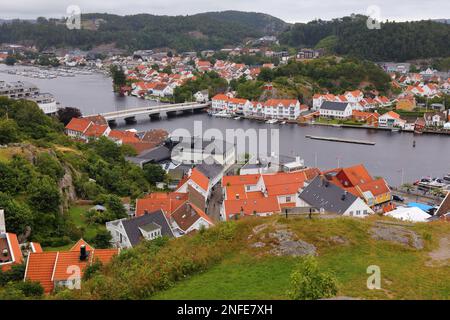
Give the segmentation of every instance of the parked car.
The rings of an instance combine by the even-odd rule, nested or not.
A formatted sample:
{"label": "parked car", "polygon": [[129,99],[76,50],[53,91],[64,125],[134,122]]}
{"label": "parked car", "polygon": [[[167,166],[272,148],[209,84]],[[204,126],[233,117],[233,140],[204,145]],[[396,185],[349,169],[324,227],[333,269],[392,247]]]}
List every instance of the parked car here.
{"label": "parked car", "polygon": [[393,200],[396,201],[400,202],[404,202],[404,198],[398,195],[393,195]]}

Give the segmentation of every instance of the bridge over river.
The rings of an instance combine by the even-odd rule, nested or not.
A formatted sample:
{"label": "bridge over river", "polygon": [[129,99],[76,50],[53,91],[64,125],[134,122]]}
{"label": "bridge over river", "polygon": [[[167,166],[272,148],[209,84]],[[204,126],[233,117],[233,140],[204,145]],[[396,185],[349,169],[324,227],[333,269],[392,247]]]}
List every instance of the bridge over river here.
{"label": "bridge over river", "polygon": [[182,112],[186,113],[189,112],[193,112],[202,110],[210,106],[210,103],[198,103],[192,102],[188,103],[166,104],[135,108],[131,108],[122,110],[91,115],[85,117],[102,115],[110,124],[115,124],[117,120],[124,119],[127,124],[136,122],[136,116],[146,115],[153,119],[157,119],[161,117],[161,113],[165,113],[168,117],[175,116],[177,113]]}

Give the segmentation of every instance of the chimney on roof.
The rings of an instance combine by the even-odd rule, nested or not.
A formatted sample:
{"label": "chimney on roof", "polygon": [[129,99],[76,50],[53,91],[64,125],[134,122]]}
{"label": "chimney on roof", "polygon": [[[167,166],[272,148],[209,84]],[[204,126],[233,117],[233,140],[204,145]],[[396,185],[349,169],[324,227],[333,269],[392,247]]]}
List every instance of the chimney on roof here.
{"label": "chimney on roof", "polygon": [[81,245],[80,248],[80,261],[84,261],[86,260],[88,256],[87,252],[86,247],[85,245]]}
{"label": "chimney on roof", "polygon": [[4,209],[0,209],[0,234],[5,233],[6,233],[6,227],[5,222]]}
{"label": "chimney on roof", "polygon": [[144,215],[145,215],[149,214],[148,210],[144,210]]}
{"label": "chimney on roof", "polygon": [[341,196],[341,200],[344,201],[345,201],[346,198],[348,193],[347,191],[344,191],[343,195]]}

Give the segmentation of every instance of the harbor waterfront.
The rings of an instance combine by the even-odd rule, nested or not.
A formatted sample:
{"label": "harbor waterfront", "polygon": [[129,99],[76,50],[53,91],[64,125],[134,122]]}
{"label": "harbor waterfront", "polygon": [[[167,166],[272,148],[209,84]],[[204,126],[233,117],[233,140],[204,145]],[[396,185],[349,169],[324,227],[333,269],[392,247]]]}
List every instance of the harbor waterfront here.
{"label": "harbor waterfront", "polygon": [[[193,131],[194,121],[201,121],[204,129],[216,128],[224,132],[227,129],[279,129],[280,140],[279,151],[284,155],[300,155],[308,166],[316,166],[325,169],[362,163],[375,175],[384,177],[390,184],[396,186],[408,182],[414,182],[424,176],[440,177],[450,172],[450,140],[448,136],[434,135],[419,135],[370,129],[344,128],[328,126],[302,126],[295,124],[268,124],[254,120],[212,117],[204,113],[201,114],[188,114],[151,121],[147,115],[136,117],[138,123],[128,125],[122,120],[117,122],[119,129],[136,129],[140,131],[159,128],[165,129],[170,132],[176,129],[183,128]],[[155,105],[156,102],[130,97],[118,97],[113,94],[111,79],[100,73],[53,79],[31,79],[23,76],[8,74],[6,70],[28,67],[8,67],[0,64],[0,80],[9,81],[28,81],[34,83],[43,91],[52,93],[61,105],[79,108],[84,115],[108,112]],[[306,135],[375,142],[375,145],[364,145],[307,139]]]}

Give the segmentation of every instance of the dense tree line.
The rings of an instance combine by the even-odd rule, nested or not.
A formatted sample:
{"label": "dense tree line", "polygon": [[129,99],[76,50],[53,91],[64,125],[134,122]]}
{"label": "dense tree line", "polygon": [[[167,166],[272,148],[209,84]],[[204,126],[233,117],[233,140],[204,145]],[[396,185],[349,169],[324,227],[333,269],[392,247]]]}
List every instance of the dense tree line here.
{"label": "dense tree line", "polygon": [[260,75],[261,80],[270,81],[275,81],[284,78],[292,79],[296,82],[300,83],[306,78],[320,88],[333,93],[342,93],[348,90],[353,90],[359,87],[364,83],[368,86],[385,93],[390,89],[390,77],[380,68],[372,62],[349,58],[339,60],[331,57],[318,59],[306,63],[300,62],[292,62],[272,70],[264,70]]}
{"label": "dense tree line", "polygon": [[219,76],[216,72],[212,71],[210,72],[206,72],[201,74],[197,74],[194,80],[189,80],[181,86],[175,88],[174,93],[174,99],[176,103],[188,101],[194,101],[194,94],[199,91],[208,90],[209,96],[211,97],[219,93],[227,91],[228,85],[227,81]]}
{"label": "dense tree line", "polygon": [[92,21],[96,19],[102,19],[98,30],[83,29],[79,30],[69,30],[65,25],[59,21],[41,18],[35,23],[20,21],[0,25],[0,42],[11,43],[19,42],[32,43],[42,49],[52,47],[78,47],[84,49],[89,49],[96,45],[108,43],[115,43],[118,47],[131,50],[136,49],[147,49],[163,47],[169,47],[180,51],[210,49],[217,49],[227,45],[235,45],[250,37],[254,38],[264,35],[268,28],[275,32],[281,31],[285,25],[281,20],[267,15],[249,13],[229,12],[222,13],[207,13],[189,16],[158,16],[146,14],[141,14],[130,16],[121,16],[106,14],[88,14],[82,16],[83,21]]}
{"label": "dense tree line", "polygon": [[[367,17],[359,15],[348,17],[326,21],[319,20],[308,23],[299,23],[294,25],[287,31],[280,36],[282,43],[297,47],[313,47],[318,45],[321,40],[328,38],[327,47],[333,49],[336,54],[349,55],[376,61],[388,60],[401,61],[423,58],[436,57],[450,57],[450,25],[431,21],[397,22],[387,22],[381,23],[381,29],[367,29]],[[325,45],[321,42],[320,46]]]}

